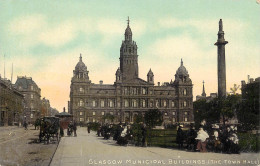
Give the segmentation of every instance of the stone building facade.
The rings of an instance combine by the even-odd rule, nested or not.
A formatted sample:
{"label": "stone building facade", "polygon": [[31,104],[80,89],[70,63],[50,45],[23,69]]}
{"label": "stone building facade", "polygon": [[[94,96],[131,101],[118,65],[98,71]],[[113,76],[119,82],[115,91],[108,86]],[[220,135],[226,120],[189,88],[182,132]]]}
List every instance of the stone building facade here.
{"label": "stone building facade", "polygon": [[0,126],[14,125],[16,124],[17,125],[20,123],[22,123],[22,121],[23,103],[24,98],[23,94],[18,91],[11,83],[12,82],[6,79],[2,79],[0,75]]}
{"label": "stone building facade", "polygon": [[18,90],[20,92],[24,95],[25,106],[24,111],[24,118],[27,122],[34,123],[35,120],[41,116],[41,111],[40,113],[41,107],[41,103],[42,105],[41,98],[41,90],[38,86],[32,79],[31,77],[22,76],[18,76],[16,81],[15,86]]}
{"label": "stone building facade", "polygon": [[115,73],[115,80],[114,84],[103,84],[103,80],[98,84],[92,83],[88,75],[87,67],[84,63],[81,55],[73,73],[73,76],[71,80],[70,93],[69,110],[73,117],[76,121],[85,123],[90,122],[103,122],[102,117],[107,114],[114,115],[115,119],[114,120],[115,123],[124,122],[133,122],[135,118],[138,114],[143,114],[150,109],[158,109],[163,113],[164,123],[167,124],[183,123],[184,124],[193,122],[193,87],[192,82],[182,60],[180,66],[177,70],[175,76],[175,80],[165,84],[156,86],[154,83],[154,75],[151,69],[148,71],[146,80],[139,78],[137,46],[136,42],[132,40],[132,33],[128,19],[128,24],[124,34],[125,38],[121,45],[120,52],[120,66]]}
{"label": "stone building facade", "polygon": [[41,113],[41,117],[47,116],[51,116],[51,110],[50,101],[44,97],[41,101],[41,107],[40,111]]}

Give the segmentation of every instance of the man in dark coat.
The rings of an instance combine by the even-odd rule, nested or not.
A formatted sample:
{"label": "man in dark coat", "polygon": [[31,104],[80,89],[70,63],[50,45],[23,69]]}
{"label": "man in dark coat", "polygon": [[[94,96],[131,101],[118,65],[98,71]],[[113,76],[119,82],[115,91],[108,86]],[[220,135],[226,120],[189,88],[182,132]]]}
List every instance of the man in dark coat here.
{"label": "man in dark coat", "polygon": [[193,125],[191,123],[190,128],[188,132],[187,139],[187,149],[190,150],[195,151],[196,149],[196,139],[195,139],[197,136],[197,134],[195,130]]}
{"label": "man in dark coat", "polygon": [[179,125],[177,132],[176,142],[177,142],[179,150],[180,149],[184,148],[183,147],[184,137],[184,133],[182,129],[183,125]]}
{"label": "man in dark coat", "polygon": [[147,146],[147,141],[146,138],[147,140],[146,136],[147,132],[145,126],[146,125],[142,125],[142,129],[141,127],[142,133],[142,146],[145,147]]}
{"label": "man in dark coat", "polygon": [[73,127],[74,134],[75,138],[77,135],[76,131],[77,129],[77,124],[74,120]]}
{"label": "man in dark coat", "polygon": [[91,128],[89,123],[87,126],[88,133],[90,133]]}

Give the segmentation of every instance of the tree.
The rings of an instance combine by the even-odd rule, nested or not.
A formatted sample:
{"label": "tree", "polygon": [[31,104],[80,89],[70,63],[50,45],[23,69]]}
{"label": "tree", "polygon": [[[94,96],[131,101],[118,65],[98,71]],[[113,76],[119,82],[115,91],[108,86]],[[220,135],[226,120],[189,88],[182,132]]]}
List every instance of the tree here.
{"label": "tree", "polygon": [[198,127],[198,126],[203,119],[205,119],[209,125],[210,124],[217,123],[222,119],[223,123],[224,126],[226,122],[229,119],[233,118],[236,113],[236,109],[237,110],[239,106],[239,103],[241,96],[237,94],[235,95],[228,95],[227,97],[217,98],[214,99],[208,102],[206,100],[202,99],[194,102],[193,107],[194,105],[194,118],[196,127]]}
{"label": "tree", "polygon": [[237,84],[234,84],[233,88],[230,88],[231,92],[231,94],[236,95],[237,94],[237,90],[239,90],[240,86],[239,84],[237,87]]}
{"label": "tree", "polygon": [[108,113],[106,114],[102,117],[104,121],[108,120],[113,123],[115,116]]}
{"label": "tree", "polygon": [[157,109],[151,109],[149,110],[145,113],[144,118],[145,123],[148,127],[152,128],[158,125],[161,125],[163,121],[163,117],[161,112]]}
{"label": "tree", "polygon": [[143,114],[135,114],[134,117],[134,122],[138,124],[144,121],[144,119],[142,115]]}

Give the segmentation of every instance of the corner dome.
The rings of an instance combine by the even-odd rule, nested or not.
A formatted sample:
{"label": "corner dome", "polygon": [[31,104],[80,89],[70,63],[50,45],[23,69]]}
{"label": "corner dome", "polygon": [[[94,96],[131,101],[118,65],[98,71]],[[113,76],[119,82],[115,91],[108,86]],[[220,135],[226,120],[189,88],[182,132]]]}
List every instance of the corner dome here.
{"label": "corner dome", "polygon": [[75,68],[75,70],[87,70],[87,68],[83,61],[82,62],[82,57],[80,53],[80,55],[79,62],[77,64]]}
{"label": "corner dome", "polygon": [[176,72],[176,75],[180,75],[179,76],[181,75],[185,76],[189,76],[188,72],[184,66],[183,67],[183,62],[181,58],[181,65]]}

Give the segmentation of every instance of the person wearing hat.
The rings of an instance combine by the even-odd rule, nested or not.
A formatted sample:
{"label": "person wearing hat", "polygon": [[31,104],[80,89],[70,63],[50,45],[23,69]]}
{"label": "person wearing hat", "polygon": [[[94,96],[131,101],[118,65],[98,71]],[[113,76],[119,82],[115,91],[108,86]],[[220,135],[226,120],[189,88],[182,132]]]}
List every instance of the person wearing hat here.
{"label": "person wearing hat", "polygon": [[183,147],[184,137],[184,133],[182,129],[183,127],[183,125],[179,125],[177,132],[176,141],[178,145],[178,149],[182,149]]}
{"label": "person wearing hat", "polygon": [[187,149],[190,150],[195,151],[196,149],[196,139],[195,139],[197,136],[197,134],[193,125],[192,123],[190,126],[189,132],[188,130],[188,134],[187,137],[188,135],[187,142]]}
{"label": "person wearing hat", "polygon": [[215,124],[214,124],[212,128],[213,128],[213,136],[212,134],[214,141],[214,148],[215,152],[217,152],[221,151],[221,142],[219,137],[220,133],[219,129],[219,125]]}
{"label": "person wearing hat", "polygon": [[201,152],[207,152],[206,145],[207,147],[207,141],[206,141],[209,137],[208,133],[204,131],[203,127],[200,127],[199,131],[197,133],[197,137],[195,139],[199,140],[198,141],[197,145],[197,149]]}

